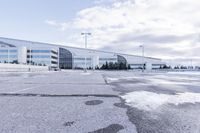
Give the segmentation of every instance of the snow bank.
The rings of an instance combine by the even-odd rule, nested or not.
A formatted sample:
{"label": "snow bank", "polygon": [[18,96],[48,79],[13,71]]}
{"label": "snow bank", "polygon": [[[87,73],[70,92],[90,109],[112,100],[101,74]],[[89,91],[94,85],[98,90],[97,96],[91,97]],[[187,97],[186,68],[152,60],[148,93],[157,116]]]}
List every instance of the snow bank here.
{"label": "snow bank", "polygon": [[165,104],[172,104],[177,105],[187,103],[195,103],[200,102],[200,93],[192,93],[188,92],[182,93],[178,93],[175,95],[159,94],[151,92],[143,91],[136,91],[138,92],[133,92],[129,93],[126,95],[122,96],[123,99],[125,99],[127,104],[133,107],[135,107],[139,109],[148,111],[157,109],[159,107]]}

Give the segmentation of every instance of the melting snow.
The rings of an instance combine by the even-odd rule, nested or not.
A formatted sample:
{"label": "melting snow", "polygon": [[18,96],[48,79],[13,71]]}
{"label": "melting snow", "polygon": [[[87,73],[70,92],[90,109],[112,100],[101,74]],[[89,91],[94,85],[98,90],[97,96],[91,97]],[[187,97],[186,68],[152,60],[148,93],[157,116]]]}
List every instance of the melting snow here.
{"label": "melting snow", "polygon": [[85,73],[81,73],[81,75],[90,75],[92,74],[87,72]]}
{"label": "melting snow", "polygon": [[117,81],[120,79],[118,78],[109,78],[111,77],[107,78],[107,80],[108,82]]}
{"label": "melting snow", "polygon": [[151,92],[143,91],[138,91],[136,92],[132,92],[125,95],[121,97],[126,100],[127,104],[133,107],[135,107],[142,110],[148,110],[146,111],[154,110],[161,106],[161,105],[168,104],[172,104],[177,105],[187,103],[195,103],[200,102],[200,93],[192,93],[188,92],[182,93],[178,93],[175,95],[160,94]]}
{"label": "melting snow", "polygon": [[179,74],[192,75],[200,75],[200,72],[198,71],[187,71],[183,72],[168,72],[168,74]]}

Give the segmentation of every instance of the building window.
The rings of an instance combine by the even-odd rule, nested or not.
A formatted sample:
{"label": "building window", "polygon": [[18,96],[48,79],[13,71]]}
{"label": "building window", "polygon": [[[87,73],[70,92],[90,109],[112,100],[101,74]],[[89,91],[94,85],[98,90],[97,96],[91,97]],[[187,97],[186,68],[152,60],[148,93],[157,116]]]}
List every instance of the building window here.
{"label": "building window", "polygon": [[59,67],[62,69],[72,69],[73,61],[72,57],[72,53],[68,50],[63,48],[59,48]]}

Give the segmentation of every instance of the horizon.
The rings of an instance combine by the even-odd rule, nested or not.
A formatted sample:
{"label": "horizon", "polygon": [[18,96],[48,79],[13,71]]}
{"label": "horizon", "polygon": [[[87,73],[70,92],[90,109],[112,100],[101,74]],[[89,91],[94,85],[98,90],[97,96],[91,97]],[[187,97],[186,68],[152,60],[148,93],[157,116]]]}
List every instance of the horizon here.
{"label": "horizon", "polygon": [[88,48],[91,49],[107,51],[114,51],[117,53],[125,53],[141,56],[141,50],[139,47],[141,44],[145,46],[145,55],[149,57],[160,58],[164,60],[172,60],[182,64],[186,63],[188,64],[192,62],[193,65],[200,65],[200,55],[198,51],[200,47],[200,27],[198,23],[200,2],[193,0],[189,1],[183,0],[171,0],[167,1],[151,0],[94,0],[96,1],[90,0],[83,1],[79,0],[69,1],[62,0],[58,2],[56,1],[47,1],[31,0],[27,1],[23,0],[15,1],[8,0],[1,2],[0,16],[2,20],[0,23],[0,36],[8,38],[13,38],[23,40],[28,40],[62,45],[67,46],[84,48],[84,40],[80,32],[87,31],[92,33],[92,35],[88,41]]}

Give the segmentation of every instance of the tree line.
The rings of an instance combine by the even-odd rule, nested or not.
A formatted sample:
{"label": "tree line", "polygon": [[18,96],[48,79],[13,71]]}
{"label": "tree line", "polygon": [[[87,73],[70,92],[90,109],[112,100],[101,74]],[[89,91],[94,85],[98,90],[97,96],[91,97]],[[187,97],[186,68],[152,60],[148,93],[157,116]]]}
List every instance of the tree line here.
{"label": "tree line", "polygon": [[107,62],[100,67],[101,68],[97,67],[96,68],[96,69],[105,70],[126,70],[131,69],[130,65],[129,65],[125,63],[124,63],[120,62],[122,63],[114,62],[116,63],[110,62],[109,63]]}

